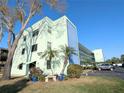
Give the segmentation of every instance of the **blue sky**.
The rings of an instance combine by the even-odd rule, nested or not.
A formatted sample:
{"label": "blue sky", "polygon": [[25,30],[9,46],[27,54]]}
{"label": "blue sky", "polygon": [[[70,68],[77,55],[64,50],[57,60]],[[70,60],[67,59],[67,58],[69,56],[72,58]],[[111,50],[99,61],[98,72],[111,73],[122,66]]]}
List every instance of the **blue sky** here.
{"label": "blue sky", "polygon": [[[79,42],[91,50],[93,50],[97,48],[102,48],[106,59],[113,57],[113,56],[118,57],[122,54],[124,54],[124,13],[124,0],[66,0],[67,2],[67,8],[65,12],[64,13],[60,13],[56,11],[51,9],[46,6],[43,10],[42,16],[40,15],[38,15],[33,18],[32,19],[28,25],[29,26],[41,19],[45,16],[47,16],[54,20],[64,15],[66,15],[76,26],[78,30],[78,34]],[[5,36],[0,44],[0,47],[7,47],[6,38],[6,34]],[[19,28],[17,25],[16,30],[20,29]],[[13,5],[13,2],[11,2],[10,5]]]}

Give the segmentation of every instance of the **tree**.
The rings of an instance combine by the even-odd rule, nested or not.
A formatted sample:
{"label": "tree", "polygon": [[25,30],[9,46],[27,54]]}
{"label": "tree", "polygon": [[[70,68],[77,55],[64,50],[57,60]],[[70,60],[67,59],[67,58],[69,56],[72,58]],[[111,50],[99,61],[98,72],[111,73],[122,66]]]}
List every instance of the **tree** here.
{"label": "tree", "polygon": [[120,61],[120,59],[116,57],[112,57],[111,60],[112,64],[115,63],[119,63]]}
{"label": "tree", "polygon": [[111,63],[111,59],[107,59],[106,61],[107,63]]}
{"label": "tree", "polygon": [[112,57],[112,58],[105,61],[111,64],[113,64],[120,63],[120,59],[116,57]]}
{"label": "tree", "polygon": [[[52,61],[52,59],[58,56],[58,54],[57,50],[53,50],[50,48],[46,49],[42,54],[40,54],[42,58],[45,58],[47,62],[48,61],[49,61],[51,65]],[[53,70],[51,66],[52,76],[53,74]]]}
{"label": "tree", "polygon": [[[11,68],[13,56],[19,40],[21,37],[24,31],[24,30],[32,17],[36,15],[43,7],[43,5],[44,3],[49,5],[53,7],[57,7],[55,6],[57,5],[59,1],[57,0],[43,0],[41,3],[41,0],[17,0],[16,5],[15,3],[15,7],[11,7],[9,6],[7,1],[9,0],[0,0],[0,40],[3,35],[4,30],[5,31],[4,29],[5,27],[8,34],[8,40],[7,38],[8,47],[8,52],[7,61],[4,68],[3,79],[6,79],[7,80],[11,78],[10,72],[11,74]],[[16,33],[16,37],[15,38],[15,33],[14,29],[16,25],[20,20],[21,27],[17,34]]]}
{"label": "tree", "polygon": [[72,55],[77,55],[76,52],[76,50],[74,48],[70,47],[69,48],[66,44],[65,46],[61,46],[61,48],[60,52],[64,53],[63,54],[62,57],[64,58],[64,62],[63,67],[61,73],[62,74],[64,74],[65,67],[67,66],[68,62]]}
{"label": "tree", "polygon": [[120,59],[122,63],[123,61],[124,63],[124,54],[122,54]]}

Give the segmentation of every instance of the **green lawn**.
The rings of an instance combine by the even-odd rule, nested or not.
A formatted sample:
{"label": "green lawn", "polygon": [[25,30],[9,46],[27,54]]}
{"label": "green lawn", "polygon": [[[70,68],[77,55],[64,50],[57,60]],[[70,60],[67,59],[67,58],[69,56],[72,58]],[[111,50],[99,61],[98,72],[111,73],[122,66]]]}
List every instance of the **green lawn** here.
{"label": "green lawn", "polygon": [[[28,82],[25,80],[20,79],[18,80],[12,80],[8,82],[6,81],[2,81],[2,83],[0,85],[0,93],[124,93],[124,80],[118,79],[119,78],[105,77],[82,77],[79,79],[70,79],[65,81],[61,81],[60,83],[60,81],[54,82],[51,81],[47,83],[43,82],[31,83],[33,82]],[[13,83],[8,83],[11,82]]]}

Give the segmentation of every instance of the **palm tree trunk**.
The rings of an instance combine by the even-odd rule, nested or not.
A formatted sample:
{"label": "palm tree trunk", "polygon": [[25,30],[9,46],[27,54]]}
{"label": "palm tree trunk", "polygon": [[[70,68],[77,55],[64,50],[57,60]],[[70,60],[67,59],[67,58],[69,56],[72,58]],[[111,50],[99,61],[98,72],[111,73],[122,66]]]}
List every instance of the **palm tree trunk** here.
{"label": "palm tree trunk", "polygon": [[51,62],[52,64],[51,60],[52,62],[52,57],[50,55],[49,59],[51,66],[51,71],[53,76],[53,72],[52,66]]}
{"label": "palm tree trunk", "polygon": [[63,64],[63,68],[62,69],[61,74],[64,74],[65,68],[67,64],[67,57],[63,58],[65,59]]}
{"label": "palm tree trunk", "polygon": [[64,64],[63,63],[63,67],[61,73],[62,74],[64,74],[65,69],[66,65]]}

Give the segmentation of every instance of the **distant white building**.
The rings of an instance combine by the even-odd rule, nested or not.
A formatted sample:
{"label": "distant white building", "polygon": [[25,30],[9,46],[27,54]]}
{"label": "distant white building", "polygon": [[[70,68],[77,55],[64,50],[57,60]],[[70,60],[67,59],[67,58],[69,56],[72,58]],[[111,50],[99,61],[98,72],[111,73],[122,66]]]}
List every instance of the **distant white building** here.
{"label": "distant white building", "polygon": [[[73,60],[74,65],[75,64],[80,64],[79,58],[78,39],[76,26],[65,16],[62,17],[54,21],[47,17],[44,18],[33,25],[25,30],[22,36],[19,41],[16,49],[14,55],[12,64],[11,75],[14,76],[18,76],[27,75],[27,74],[29,70],[32,66],[38,67],[46,74],[51,74],[51,68],[52,68],[54,73],[52,74],[60,74],[63,66],[64,59],[59,57],[52,60],[52,64],[44,58],[41,58],[38,54],[43,52],[50,47],[53,49],[59,50],[61,45],[66,45],[70,47],[73,47],[76,51],[77,55],[73,55],[71,59],[73,59],[68,61],[70,62]],[[65,73],[66,75],[66,71],[65,69]],[[60,55],[61,57],[61,54]]]}
{"label": "distant white building", "polygon": [[104,55],[102,49],[96,49],[92,52],[94,53],[95,61],[96,62],[104,62],[105,60],[104,59]]}

